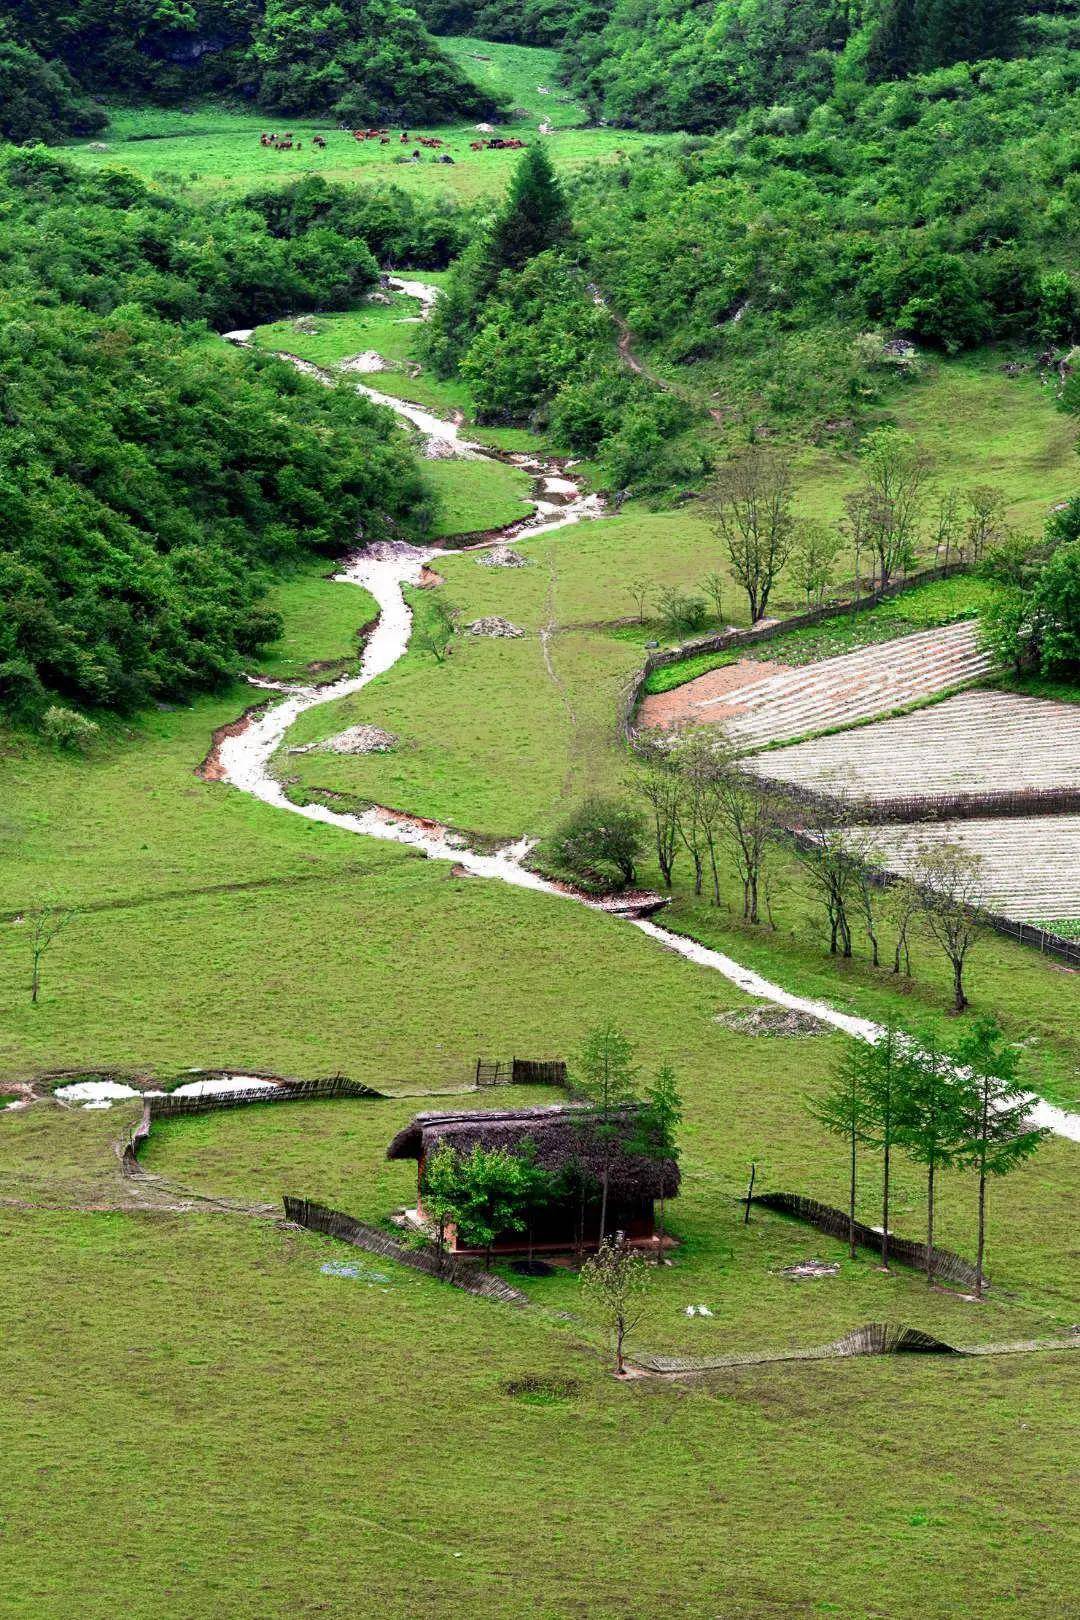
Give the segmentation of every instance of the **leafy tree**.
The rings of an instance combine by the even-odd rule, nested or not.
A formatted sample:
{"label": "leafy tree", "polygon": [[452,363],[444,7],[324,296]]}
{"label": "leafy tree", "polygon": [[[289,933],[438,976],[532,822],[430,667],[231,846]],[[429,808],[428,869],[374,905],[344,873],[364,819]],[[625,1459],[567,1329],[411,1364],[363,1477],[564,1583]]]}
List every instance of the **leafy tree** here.
{"label": "leafy tree", "polygon": [[628,800],[591,795],[560,826],[551,839],[550,848],[556,862],[581,877],[588,877],[598,871],[612,873],[620,886],[625,888],[636,882],[636,863],[645,844],[645,825],[643,816]]}
{"label": "leafy tree", "polygon": [[78,124],[86,120],[70,84],[95,92],[167,103],[214,94],[244,94],[265,107],[291,114],[310,113],[351,124],[402,118],[443,122],[492,114],[502,106],[498,98],[478,89],[432,38],[414,11],[394,0],[196,0],[181,5],[152,0],[76,0],[62,7],[53,0],[18,0],[12,19],[23,37],[42,58],[20,64],[33,90],[42,96],[39,117],[52,115],[48,136],[82,132]]}
{"label": "leafy tree", "polygon": [[937,1179],[939,1170],[955,1162],[965,1149],[968,1118],[965,1090],[948,1055],[942,1048],[935,1032],[929,1030],[909,1051],[904,1065],[902,1101],[895,1139],[912,1158],[927,1168],[927,1230],[925,1263],[928,1288],[933,1282],[933,1244]]}
{"label": "leafy tree", "polygon": [[492,1247],[498,1235],[522,1231],[526,1229],[528,1202],[534,1191],[534,1179],[530,1168],[520,1155],[501,1148],[489,1149],[478,1143],[467,1156],[458,1156],[450,1194],[444,1188],[440,1195],[440,1206],[445,1212],[445,1218],[452,1219],[459,1237],[467,1246],[485,1249],[485,1269],[490,1270]]}
{"label": "leafy tree", "polygon": [[858,1145],[867,1139],[872,1121],[869,1087],[869,1075],[874,1062],[874,1050],[863,1041],[850,1041],[835,1067],[827,1088],[811,1102],[810,1111],[819,1124],[828,1132],[843,1139],[848,1146],[849,1180],[848,1238],[850,1258],[856,1258],[855,1218],[857,1183]]}
{"label": "leafy tree", "polygon": [[598,1142],[601,1156],[601,1188],[600,1239],[605,1238],[611,1161],[615,1145],[625,1133],[625,1109],[636,1097],[638,1071],[633,1061],[634,1047],[630,1040],[610,1022],[593,1028],[586,1037],[571,1074],[573,1087],[591,1106],[591,1114],[583,1123],[588,1134]]}
{"label": "leafy tree", "polygon": [[582,1291],[600,1315],[610,1334],[615,1357],[615,1373],[622,1376],[625,1369],[624,1345],[626,1336],[640,1319],[647,1285],[647,1264],[645,1258],[628,1244],[622,1233],[603,1239],[596,1253],[584,1263],[581,1273]]}
{"label": "leafy tree", "polygon": [[794,520],[791,508],[792,484],[788,461],[772,452],[753,449],[724,466],[706,496],[706,508],[715,533],[725,546],[736,579],[746,592],[751,622],[764,618],[772,589],[791,552],[795,536]]}
{"label": "leafy tree", "polygon": [[[658,1071],[654,1083],[644,1089],[644,1105],[636,1117],[634,1147],[650,1158],[659,1161],[679,1160],[678,1129],[682,1121],[682,1100],[677,1085],[674,1070],[665,1064]],[[665,1218],[666,1198],[661,1186],[657,1264],[664,1264]]]}
{"label": "leafy tree", "polygon": [[455,1219],[461,1202],[462,1180],[459,1168],[459,1157],[449,1145],[443,1143],[425,1161],[422,1180],[422,1196],[425,1209],[436,1223],[437,1251],[441,1260],[444,1253],[447,1222]]}
{"label": "leafy tree", "polygon": [[999,1024],[992,1018],[981,1018],[958,1042],[953,1054],[968,1091],[965,1140],[959,1151],[959,1161],[975,1169],[978,1177],[978,1230],[975,1297],[982,1298],[986,1219],[986,1195],[988,1178],[1003,1178],[1026,1162],[1036,1151],[1048,1132],[1029,1126],[1031,1099],[1018,1081],[1019,1053],[1005,1041]]}
{"label": "leafy tree", "polygon": [[107,122],[106,114],[84,95],[63,62],[43,60],[35,50],[15,39],[0,22],[0,139],[19,144],[56,141],[66,136],[84,136],[93,134],[104,128]]}

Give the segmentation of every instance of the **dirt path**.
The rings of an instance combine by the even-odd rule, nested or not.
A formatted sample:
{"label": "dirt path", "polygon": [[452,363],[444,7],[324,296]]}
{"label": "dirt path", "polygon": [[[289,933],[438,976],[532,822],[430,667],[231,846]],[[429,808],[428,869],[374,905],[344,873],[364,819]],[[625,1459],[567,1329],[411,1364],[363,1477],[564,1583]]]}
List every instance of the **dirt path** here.
{"label": "dirt path", "polygon": [[625,318],[615,312],[605,303],[618,331],[617,349],[620,357],[629,370],[660,390],[683,400],[694,408],[707,411],[712,420],[722,425],[727,420],[724,411],[708,404],[688,388],[668,381],[655,372],[649,365],[633,348],[633,335]]}

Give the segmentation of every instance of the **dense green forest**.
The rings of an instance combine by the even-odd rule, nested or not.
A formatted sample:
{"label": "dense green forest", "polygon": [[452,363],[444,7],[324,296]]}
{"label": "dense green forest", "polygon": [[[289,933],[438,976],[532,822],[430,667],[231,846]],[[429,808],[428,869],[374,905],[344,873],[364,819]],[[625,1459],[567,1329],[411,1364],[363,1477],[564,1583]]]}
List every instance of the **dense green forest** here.
{"label": "dense green forest", "polygon": [[435,32],[563,47],[561,77],[597,118],[619,126],[706,133],[728,126],[750,108],[770,108],[800,118],[843,85],[884,82],[962,62],[1025,55],[1048,46],[1080,46],[1080,9],[1074,0],[617,0],[605,7],[592,0],[422,0],[418,9]]}
{"label": "dense green forest", "polygon": [[[851,436],[900,375],[918,376],[925,353],[953,353],[997,341],[1052,350],[1080,339],[1080,56],[1053,49],[1031,59],[956,65],[891,83],[836,92],[803,119],[772,109],[745,114],[732,131],[584,172],[565,197],[537,150],[524,163],[518,192],[464,255],[430,331],[430,358],[446,374],[460,368],[489,420],[532,420],[578,452],[597,457],[612,486],[661,487],[697,476],[702,463],[679,436],[694,414],[686,400],[722,399],[732,419],[812,430],[837,417]],[[615,362],[612,309],[666,370],[675,387],[663,394]]]}
{"label": "dense green forest", "polygon": [[158,697],[180,697],[229,677],[279,629],[260,602],[270,573],[313,551],[339,556],[361,531],[368,536],[423,533],[431,505],[412,453],[390,417],[345,386],[326,390],[271,357],[228,348],[209,331],[305,308],[353,304],[377,277],[373,246],[392,241],[442,262],[451,243],[438,209],[427,224],[418,203],[402,197],[338,193],[321,181],[205,211],[148,189],[127,173],[86,176],[49,152],[11,152],[0,165],[2,295],[0,306],[0,705],[31,722],[59,701],[126,709]]}
{"label": "dense green forest", "polygon": [[0,37],[0,135],[15,141],[48,140],[91,132],[105,121],[90,99],[96,96],[167,103],[210,94],[240,95],[262,108],[289,116],[307,113],[349,124],[395,119],[440,121],[485,116],[498,110],[490,95],[480,92],[440,48],[413,11],[391,0],[197,0],[185,5],[160,4],[157,0],[18,0],[5,8]]}
{"label": "dense green forest", "polygon": [[757,389],[768,409],[782,413],[852,406],[895,364],[880,339],[898,333],[948,353],[996,339],[1068,345],[1080,334],[1080,178],[1077,131],[1080,127],[1080,55],[1054,51],[1030,60],[963,65],[828,99],[802,121],[766,111],[748,115],[727,135],[620,169],[596,170],[580,182],[575,202],[587,263],[635,332],[676,361],[723,365],[727,390]]}

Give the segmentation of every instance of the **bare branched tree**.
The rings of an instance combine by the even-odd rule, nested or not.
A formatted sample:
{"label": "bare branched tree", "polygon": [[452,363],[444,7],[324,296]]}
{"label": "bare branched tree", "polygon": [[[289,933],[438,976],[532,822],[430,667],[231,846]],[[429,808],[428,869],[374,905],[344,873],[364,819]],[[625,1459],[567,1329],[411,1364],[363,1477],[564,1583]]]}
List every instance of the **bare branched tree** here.
{"label": "bare branched tree", "polygon": [[726,593],[728,581],[722,572],[715,570],[707,574],[702,581],[702,587],[713,604],[716,617],[722,623],[724,616],[723,605]]}
{"label": "bare branched tree", "polygon": [[704,502],[716,534],[724,544],[736,579],[746,593],[752,623],[765,616],[772,589],[788,558],[793,543],[792,484],[789,463],[775,453],[755,447],[722,467]]}
{"label": "bare branched tree", "polygon": [[917,883],[924,897],[924,913],[928,930],[946,955],[953,973],[953,1007],[958,1014],[969,1005],[963,980],[968,956],[985,932],[987,925],[980,909],[984,883],[984,864],[982,856],[957,844],[927,842],[919,847],[914,868],[908,865],[908,876]]}
{"label": "bare branched tree", "polygon": [[706,863],[711,877],[711,901],[720,906],[719,871],[717,855],[720,826],[720,780],[725,769],[723,742],[708,731],[698,729],[680,739],[676,755],[677,766],[682,784],[679,813],[679,835],[693,862],[695,877],[694,893],[701,896]]}
{"label": "bare branched tree", "polygon": [[873,911],[874,900],[868,896],[868,869],[873,864],[875,853],[870,829],[860,826],[856,814],[842,793],[831,800],[799,806],[797,816],[803,835],[796,840],[796,852],[812,896],[823,910],[829,936],[829,954],[851,957],[853,945],[852,918],[861,913],[865,924],[869,908],[871,940],[877,945]]}
{"label": "bare branched tree", "polygon": [[653,592],[653,582],[638,579],[634,581],[627,587],[630,595],[635,604],[638,614],[638,622],[642,624],[645,622],[646,606]]}
{"label": "bare branched tree", "polygon": [[683,783],[674,752],[674,740],[661,730],[653,729],[641,732],[635,740],[634,763],[627,786],[647,803],[652,823],[657,861],[666,887],[671,888],[672,875],[680,844],[680,817],[683,795]]}
{"label": "bare branched tree", "polygon": [[898,976],[902,971],[908,978],[912,976],[910,941],[915,924],[923,910],[923,896],[913,882],[905,877],[900,877],[891,882],[882,895],[882,909],[893,934],[894,947],[892,973]]}
{"label": "bare branched tree", "polygon": [[43,960],[54,942],[66,927],[75,914],[74,908],[58,902],[47,902],[31,914],[31,947],[32,969],[30,996],[31,1004],[38,1004]]}

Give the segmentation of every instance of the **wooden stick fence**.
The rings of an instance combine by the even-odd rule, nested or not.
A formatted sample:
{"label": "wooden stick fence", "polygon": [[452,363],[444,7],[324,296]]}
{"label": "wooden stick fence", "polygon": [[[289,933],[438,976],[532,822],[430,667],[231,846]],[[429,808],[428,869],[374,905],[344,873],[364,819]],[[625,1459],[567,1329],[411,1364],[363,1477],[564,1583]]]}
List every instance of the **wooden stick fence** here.
{"label": "wooden stick fence", "polygon": [[170,1094],[148,1099],[150,1118],[157,1119],[246,1106],[255,1103],[272,1103],[342,1097],[384,1100],[384,1095],[363,1083],[340,1075],[311,1081],[288,1081],[272,1086],[261,1086],[240,1090],[181,1096]]}
{"label": "wooden stick fence", "polygon": [[[833,1237],[846,1241],[849,1233],[848,1215],[843,1211],[798,1194],[775,1192],[754,1195],[748,1203],[794,1217]],[[977,1269],[961,1256],[935,1246],[932,1250],[934,1276],[964,1286],[975,1286]],[[891,1258],[922,1270],[926,1270],[926,1244],[889,1233],[889,1252]],[[882,1233],[858,1220],[853,1227],[857,1244],[881,1254],[883,1241]]]}
{"label": "wooden stick fence", "polygon": [[476,1295],[501,1303],[522,1306],[529,1304],[527,1296],[502,1280],[466,1262],[446,1256],[441,1259],[429,1250],[412,1248],[384,1232],[353,1217],[309,1200],[286,1195],[283,1200],[286,1218],[291,1222],[420,1271]]}

